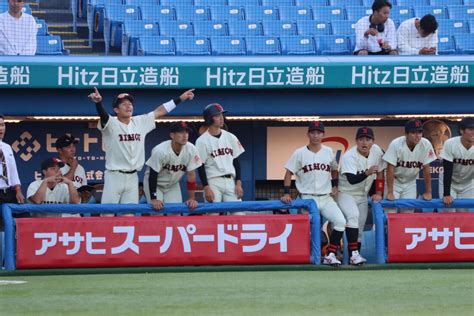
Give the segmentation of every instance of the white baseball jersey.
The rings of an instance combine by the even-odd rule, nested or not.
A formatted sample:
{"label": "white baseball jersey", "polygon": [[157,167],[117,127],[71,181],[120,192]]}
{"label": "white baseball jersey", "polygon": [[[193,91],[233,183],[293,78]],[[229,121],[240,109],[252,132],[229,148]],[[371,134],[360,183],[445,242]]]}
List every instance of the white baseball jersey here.
{"label": "white baseball jersey", "polygon": [[401,136],[392,141],[383,157],[384,160],[388,163],[395,166],[394,176],[395,180],[404,183],[415,181],[421,168],[425,165],[429,165],[433,161],[437,159],[433,148],[430,142],[425,138],[421,138],[420,142],[414,147],[413,151],[410,150],[407,145],[405,136]]}
{"label": "white baseball jersey", "polygon": [[468,151],[461,142],[461,137],[459,136],[448,139],[444,144],[443,150],[440,155],[441,158],[451,162],[453,162],[452,184],[457,187],[461,188],[462,187],[473,186],[474,176],[474,145]]}
{"label": "white baseball jersey", "polygon": [[[87,185],[87,179],[86,175],[85,170],[80,164],[78,164],[74,174],[73,181],[74,185],[76,188],[80,188],[82,186]],[[68,173],[71,168],[68,164],[66,164],[60,169],[62,174],[63,175],[64,175]]]}
{"label": "white baseball jersey", "polygon": [[241,155],[245,151],[236,136],[231,133],[221,129],[221,134],[219,138],[213,136],[207,131],[200,136],[196,141],[196,147],[202,160],[205,165],[206,174],[208,179],[230,174],[235,177],[235,169],[233,165],[233,160]]}
{"label": "white baseball jersey", "polygon": [[296,176],[296,186],[300,194],[317,195],[327,194],[331,193],[332,188],[331,181],[331,171],[337,170],[338,166],[333,152],[331,148],[321,144],[321,149],[316,153],[309,150],[307,146],[301,147],[294,152],[284,167]]}
{"label": "white baseball jersey", "polygon": [[352,174],[357,175],[365,172],[372,166],[376,165],[379,169],[379,172],[386,168],[386,162],[382,159],[383,153],[382,149],[377,144],[373,144],[370,150],[368,157],[365,157],[357,151],[357,145],[348,150],[342,157],[340,163],[340,173],[338,189],[339,191],[356,195],[367,195],[377,175],[373,174],[368,177],[362,182],[355,184],[350,184],[347,178],[344,174]]}
{"label": "white baseball jersey", "polygon": [[155,119],[154,112],[149,113],[132,117],[129,124],[125,124],[121,122],[115,117],[109,116],[109,120],[103,128],[99,120],[98,129],[102,132],[103,138],[103,142],[106,153],[106,162],[105,166],[107,170],[112,170],[131,171],[135,170],[140,171],[144,165],[145,159],[145,152],[144,148],[146,135],[155,128]]}
{"label": "white baseball jersey", "polygon": [[[68,185],[64,183],[57,183],[53,189],[50,189],[48,186],[46,189],[45,196],[42,204],[65,204],[70,203],[70,197],[69,192]],[[36,180],[30,184],[27,190],[27,198],[29,198],[35,194],[38,190],[44,180]]]}
{"label": "white baseball jersey", "polygon": [[[158,186],[165,188],[171,187],[180,181],[181,177],[188,171],[193,171],[202,165],[201,159],[195,146],[189,142],[181,148],[179,155],[176,155],[171,146],[171,140],[167,140],[154,147],[152,151],[151,156],[145,164],[155,170],[158,174]],[[145,177],[146,181],[148,181],[148,177]],[[148,176],[150,172],[147,170]]]}

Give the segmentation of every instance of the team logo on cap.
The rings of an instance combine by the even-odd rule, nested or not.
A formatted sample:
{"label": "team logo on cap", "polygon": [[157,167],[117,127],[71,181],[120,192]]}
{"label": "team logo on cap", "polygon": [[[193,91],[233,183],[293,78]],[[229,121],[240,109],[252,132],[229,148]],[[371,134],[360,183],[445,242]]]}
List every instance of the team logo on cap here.
{"label": "team logo on cap", "polygon": [[217,104],[216,107],[221,113],[223,111],[223,107],[219,104]]}
{"label": "team logo on cap", "polygon": [[365,126],[363,129],[362,127],[362,133],[364,134],[368,134],[368,130]]}
{"label": "team logo on cap", "polygon": [[318,121],[314,121],[316,122],[313,122],[313,126],[316,128],[320,127],[319,126],[319,122]]}
{"label": "team logo on cap", "polygon": [[421,126],[421,122],[419,121],[415,121],[415,126],[416,128],[420,128]]}
{"label": "team logo on cap", "polygon": [[187,126],[187,123],[185,122],[181,122],[181,126],[184,128],[188,127]]}

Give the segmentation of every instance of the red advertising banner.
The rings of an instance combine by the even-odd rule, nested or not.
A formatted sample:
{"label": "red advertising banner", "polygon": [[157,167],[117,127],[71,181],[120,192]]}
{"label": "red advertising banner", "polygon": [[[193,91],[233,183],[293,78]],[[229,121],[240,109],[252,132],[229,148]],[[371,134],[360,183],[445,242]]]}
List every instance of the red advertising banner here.
{"label": "red advertising banner", "polygon": [[35,218],[17,219],[17,268],[55,268],[78,267],[202,265],[225,264],[283,264],[310,263],[310,224],[308,215],[281,215],[275,216],[249,215],[247,216],[176,216],[132,217],[46,218]]}
{"label": "red advertising banner", "polygon": [[388,262],[441,262],[474,261],[474,213],[445,213],[439,214],[418,213],[414,214],[388,214]]}

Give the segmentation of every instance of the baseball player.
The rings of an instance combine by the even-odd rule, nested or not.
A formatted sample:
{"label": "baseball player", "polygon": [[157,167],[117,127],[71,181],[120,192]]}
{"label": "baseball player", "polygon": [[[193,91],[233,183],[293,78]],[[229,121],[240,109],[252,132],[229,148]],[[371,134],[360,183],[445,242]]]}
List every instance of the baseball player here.
{"label": "baseball player", "polygon": [[75,157],[76,153],[76,144],[79,142],[73,136],[67,135],[63,135],[57,139],[55,145],[59,155],[59,159],[65,164],[61,169],[62,175],[72,181],[77,189],[83,186],[87,186],[87,179],[86,175],[85,170],[77,161]]}
{"label": "baseball player", "polygon": [[[346,220],[342,212],[331,195],[337,195],[338,179],[337,163],[332,149],[322,144],[322,140],[324,136],[325,130],[324,124],[318,121],[310,122],[307,134],[309,140],[309,144],[296,150],[285,165],[286,171],[284,178],[284,196],[280,199],[285,203],[291,203],[290,189],[292,174],[296,179],[296,187],[302,199],[313,199],[316,203],[321,214],[333,224],[333,229],[329,238],[330,242],[328,249],[328,253],[323,259],[323,264],[339,266],[341,263],[336,257],[336,252],[346,226]],[[358,224],[356,220],[353,225],[352,234],[348,235],[349,243],[357,243],[357,230]],[[352,253],[351,260],[351,264],[360,264],[365,262],[356,249]]]}
{"label": "baseball player", "polygon": [[199,203],[195,200],[196,180],[196,174],[195,170],[202,165],[201,159],[195,146],[188,142],[190,129],[185,122],[176,122],[171,125],[170,130],[170,140],[165,141],[153,148],[151,156],[146,163],[147,167],[144,178],[144,190],[148,203],[151,203],[155,210],[159,210],[163,207],[164,203],[182,203],[182,196],[179,182],[183,175],[187,172],[187,179],[188,199],[185,203],[191,210],[197,207]]}
{"label": "baseball player", "polygon": [[356,145],[349,149],[342,157],[340,163],[340,174],[337,199],[337,203],[347,220],[346,231],[346,235],[357,233],[353,231],[357,224],[358,230],[358,235],[357,242],[348,245],[349,251],[360,250],[363,232],[368,212],[368,201],[367,196],[375,181],[376,192],[372,197],[372,201],[380,201],[382,197],[384,184],[384,170],[386,165],[382,158],[383,154],[382,150],[378,145],[374,144],[374,133],[372,129],[368,127],[362,127],[357,130],[356,137]]}
{"label": "baseball player", "polygon": [[[433,147],[429,141],[422,137],[423,126],[420,120],[409,120],[405,125],[405,136],[398,137],[391,142],[383,158],[387,163],[387,192],[386,197],[388,200],[401,199],[413,199],[417,198],[416,185],[416,179],[420,169],[423,169],[425,187],[425,191],[422,196],[424,200],[432,200],[432,191],[430,169],[429,164],[436,159]],[[406,213],[412,213],[414,209],[402,209],[401,212]],[[387,212],[396,212],[396,209],[386,209]]]}
{"label": "baseball player", "polygon": [[[443,192],[440,191],[440,196],[443,196],[443,201],[446,206],[450,206],[453,202],[453,198],[474,198],[474,118],[470,117],[462,119],[459,125],[459,130],[460,136],[451,138],[446,141],[440,156],[443,160],[444,173],[443,178]],[[461,212],[467,212],[469,209],[454,209],[450,208],[443,211],[452,212],[456,211]]]}
{"label": "baseball player", "polygon": [[238,158],[245,150],[235,135],[223,129],[224,123],[224,114],[225,112],[220,104],[213,103],[206,106],[203,112],[204,123],[208,128],[196,141],[196,147],[202,160],[203,165],[198,170],[199,174],[204,190],[206,201],[212,202],[239,201],[243,194],[241,179],[241,173],[240,162]]}
{"label": "baseball player", "polygon": [[138,203],[139,199],[137,171],[141,170],[145,161],[144,157],[145,153],[144,147],[146,135],[155,128],[155,120],[169,113],[180,103],[194,98],[194,88],[185,92],[178,98],[169,101],[158,107],[153,111],[143,115],[133,116],[133,105],[134,99],[130,94],[124,93],[119,94],[112,103],[113,109],[117,116],[113,118],[107,113],[102,104],[102,98],[96,87],[89,97],[96,105],[97,112],[100,117],[98,128],[102,133],[106,156],[104,187],[101,203],[118,203],[122,204],[133,203]]}

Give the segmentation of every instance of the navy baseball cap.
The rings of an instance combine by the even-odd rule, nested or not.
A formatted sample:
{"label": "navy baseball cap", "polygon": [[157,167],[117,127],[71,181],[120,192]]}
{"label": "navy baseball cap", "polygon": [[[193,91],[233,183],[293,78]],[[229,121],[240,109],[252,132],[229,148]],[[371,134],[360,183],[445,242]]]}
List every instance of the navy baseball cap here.
{"label": "navy baseball cap", "polygon": [[80,142],[73,137],[74,136],[67,135],[63,135],[57,139],[55,145],[57,149],[60,148],[66,147],[72,144],[77,144]]}
{"label": "navy baseball cap", "polygon": [[134,100],[133,96],[127,93],[122,93],[118,95],[117,96],[114,100],[112,104],[114,109],[115,108],[118,107],[120,103],[124,100],[128,100],[129,101],[133,104]]}
{"label": "navy baseball cap", "polygon": [[363,137],[367,137],[373,139],[374,139],[374,133],[372,128],[368,127],[360,127],[357,131],[356,135],[356,139]]}
{"label": "navy baseball cap", "polygon": [[411,119],[413,120],[409,120],[405,125],[405,131],[406,133],[419,131],[423,131],[423,125],[421,121],[416,119]]}
{"label": "navy baseball cap", "polygon": [[182,121],[178,122],[176,122],[171,124],[170,128],[170,132],[173,133],[183,132],[186,131],[190,132],[191,130],[191,129],[186,122]]}
{"label": "navy baseball cap", "polygon": [[460,129],[470,128],[474,128],[474,117],[468,117],[464,118],[460,121],[459,126]]}
{"label": "navy baseball cap", "polygon": [[325,131],[325,127],[323,123],[319,121],[311,121],[308,127],[308,132],[310,132],[314,130],[316,130],[320,131],[324,133]]}
{"label": "navy baseball cap", "polygon": [[50,157],[52,158],[48,158],[42,161],[41,165],[41,169],[44,170],[53,167],[57,165],[60,169],[61,168],[66,164],[59,159],[55,157]]}

